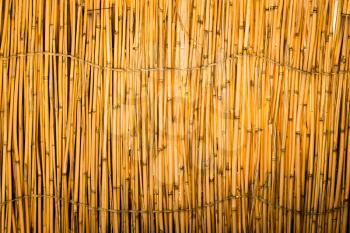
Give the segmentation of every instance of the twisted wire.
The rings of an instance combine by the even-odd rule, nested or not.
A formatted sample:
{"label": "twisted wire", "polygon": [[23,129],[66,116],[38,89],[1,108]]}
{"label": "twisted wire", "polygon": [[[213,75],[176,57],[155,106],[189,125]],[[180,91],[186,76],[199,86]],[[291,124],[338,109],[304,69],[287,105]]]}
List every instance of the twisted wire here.
{"label": "twisted wire", "polygon": [[84,59],[70,54],[57,53],[49,52],[29,52],[27,53],[19,53],[7,56],[0,54],[0,60],[6,62],[11,59],[15,58],[44,55],[56,57],[68,58],[84,64],[89,65],[100,70],[108,70],[116,72],[129,73],[150,72],[163,71],[161,72],[176,71],[187,71],[202,70],[213,67],[226,64],[240,58],[245,58],[250,57],[277,65],[285,68],[289,70],[298,72],[303,74],[316,75],[321,75],[328,76],[344,74],[349,74],[350,70],[341,70],[337,72],[330,72],[318,71],[306,70],[301,68],[295,67],[286,63],[280,62],[271,58],[254,54],[246,54],[248,53],[232,55],[220,61],[215,62],[206,64],[200,66],[188,67],[159,67],[137,68],[110,67],[110,65],[104,66]]}
{"label": "twisted wire", "polygon": [[349,206],[349,201],[344,201],[341,205],[321,211],[314,210],[308,211],[304,210],[300,210],[293,208],[288,207],[278,204],[266,199],[259,195],[252,195],[248,194],[240,195],[231,195],[225,198],[204,204],[200,206],[186,208],[170,209],[155,210],[137,209],[112,209],[108,208],[96,207],[90,205],[86,203],[77,202],[73,200],[67,200],[63,198],[54,195],[40,194],[33,194],[29,195],[25,195],[8,200],[0,203],[0,209],[11,203],[16,202],[22,201],[25,199],[37,199],[46,198],[53,199],[57,202],[58,201],[69,204],[86,208],[93,211],[101,211],[120,214],[121,213],[127,213],[142,214],[151,213],[155,214],[160,213],[190,212],[194,212],[200,209],[210,208],[215,206],[226,201],[235,200],[240,200],[245,198],[259,201],[267,205],[276,209],[280,209],[286,212],[290,212],[294,214],[307,215],[323,215],[339,211]]}

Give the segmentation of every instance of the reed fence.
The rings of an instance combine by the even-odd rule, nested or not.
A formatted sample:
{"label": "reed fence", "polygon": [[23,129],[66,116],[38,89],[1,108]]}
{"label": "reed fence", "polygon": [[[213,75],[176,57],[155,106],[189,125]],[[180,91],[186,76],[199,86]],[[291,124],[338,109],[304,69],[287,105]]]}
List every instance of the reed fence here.
{"label": "reed fence", "polygon": [[350,150],[350,0],[0,0],[0,232],[234,232],[296,232],[349,232]]}

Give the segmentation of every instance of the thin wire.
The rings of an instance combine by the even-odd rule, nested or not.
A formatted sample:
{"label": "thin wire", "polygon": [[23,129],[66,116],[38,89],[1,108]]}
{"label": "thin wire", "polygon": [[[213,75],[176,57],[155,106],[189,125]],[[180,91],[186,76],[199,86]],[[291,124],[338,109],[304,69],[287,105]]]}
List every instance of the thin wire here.
{"label": "thin wire", "polygon": [[26,195],[19,197],[0,203],[0,208],[8,204],[26,199],[35,198],[37,199],[42,198],[48,198],[55,199],[55,201],[59,201],[86,208],[93,211],[101,211],[113,213],[137,213],[141,214],[160,213],[190,212],[196,211],[200,209],[210,208],[226,201],[235,200],[246,198],[251,199],[255,199],[263,203],[276,209],[280,209],[286,212],[291,212],[295,214],[308,215],[323,215],[339,211],[344,208],[349,207],[349,202],[344,201],[344,204],[339,206],[327,209],[323,211],[310,211],[300,210],[293,208],[286,207],[282,205],[277,204],[258,195],[253,196],[248,194],[242,195],[231,195],[223,199],[212,202],[199,206],[191,208],[165,209],[159,210],[155,210],[125,209],[111,209],[99,207],[93,207],[86,203],[76,202],[72,200],[66,200],[62,198],[53,195],[37,194],[30,195]]}
{"label": "thin wire", "polygon": [[322,75],[329,76],[343,74],[349,74],[350,70],[346,70],[337,72],[310,71],[295,67],[285,63],[279,62],[273,59],[266,57],[253,54],[238,54],[227,57],[221,61],[215,62],[200,66],[188,67],[161,67],[139,68],[134,69],[130,68],[122,68],[118,67],[104,66],[91,62],[79,57],[70,54],[66,54],[49,52],[34,52],[30,53],[20,53],[13,55],[6,56],[2,55],[0,56],[0,60],[4,61],[8,61],[9,59],[21,57],[25,57],[37,55],[46,55],[51,56],[68,58],[91,66],[92,67],[102,70],[109,70],[117,72],[134,73],[142,72],[163,71],[188,71],[201,70],[216,66],[223,65],[236,59],[242,58],[251,57],[269,62],[279,66],[284,67],[289,70],[311,75]]}
{"label": "thin wire", "polygon": [[111,209],[99,207],[93,207],[88,204],[79,202],[76,202],[72,200],[68,200],[68,201],[62,198],[52,195],[38,194],[34,194],[30,195],[26,195],[9,200],[5,201],[0,204],[0,208],[10,203],[20,201],[26,199],[35,198],[39,199],[40,198],[49,198],[54,199],[57,201],[65,202],[70,204],[84,207],[94,211],[102,211],[114,213],[165,213],[184,212],[189,212],[194,211],[198,209],[202,209],[215,206],[216,205],[220,203],[224,202],[228,200],[237,199],[247,198],[249,196],[247,195],[242,196],[238,195],[234,196],[232,195],[220,200],[208,203],[201,206],[190,208],[167,209],[157,210],[151,210],[153,211],[146,210],[124,209]]}
{"label": "thin wire", "polygon": [[296,214],[307,215],[323,215],[335,212],[347,207],[349,207],[349,203],[348,203],[345,201],[344,200],[345,203],[339,206],[327,209],[323,211],[305,211],[292,208],[289,208],[272,202],[272,201],[265,199],[260,196],[255,196],[255,198],[259,201],[263,202],[265,204],[273,207],[276,209],[281,209],[285,211],[286,212],[291,212]]}

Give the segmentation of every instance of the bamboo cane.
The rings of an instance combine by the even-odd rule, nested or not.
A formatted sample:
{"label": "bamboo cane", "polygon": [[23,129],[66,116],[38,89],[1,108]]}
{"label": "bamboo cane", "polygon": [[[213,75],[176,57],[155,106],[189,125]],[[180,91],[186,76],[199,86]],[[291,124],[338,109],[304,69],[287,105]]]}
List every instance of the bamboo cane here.
{"label": "bamboo cane", "polygon": [[180,0],[176,1],[130,0],[67,0],[32,1],[0,0],[0,145],[0,232],[195,232],[347,232],[349,228],[349,123],[349,21],[350,1],[254,0]]}

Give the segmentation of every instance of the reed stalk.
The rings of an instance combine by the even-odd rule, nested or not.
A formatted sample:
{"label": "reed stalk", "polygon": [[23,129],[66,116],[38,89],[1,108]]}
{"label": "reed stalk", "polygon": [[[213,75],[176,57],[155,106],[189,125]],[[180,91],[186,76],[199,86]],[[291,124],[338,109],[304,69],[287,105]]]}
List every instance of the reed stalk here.
{"label": "reed stalk", "polygon": [[349,232],[350,164],[350,1],[256,0],[52,0],[0,0],[0,232],[243,232]]}

